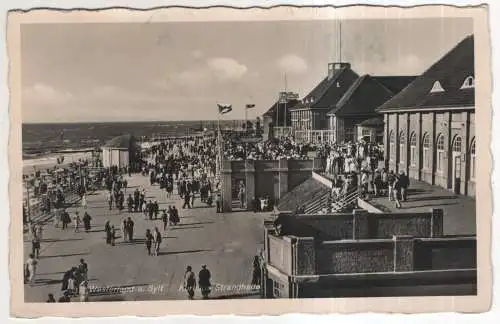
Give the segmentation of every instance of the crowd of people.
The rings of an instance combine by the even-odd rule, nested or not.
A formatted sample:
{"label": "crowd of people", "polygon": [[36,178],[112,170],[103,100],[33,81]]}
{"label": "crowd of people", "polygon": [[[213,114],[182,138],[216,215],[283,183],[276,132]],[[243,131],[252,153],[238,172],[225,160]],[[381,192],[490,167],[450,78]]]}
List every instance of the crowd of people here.
{"label": "crowd of people", "polygon": [[308,159],[308,152],[317,150],[316,146],[309,144],[302,144],[296,143],[292,137],[283,137],[279,139],[272,139],[265,141],[253,142],[231,141],[225,141],[223,152],[224,154],[224,158],[231,160],[268,160],[291,159]]}
{"label": "crowd of people", "polygon": [[383,148],[379,145],[362,141],[355,143],[349,143],[341,145],[324,146],[320,152],[320,156],[323,157],[325,173],[333,179],[333,184],[332,195],[334,198],[344,196],[358,189],[361,197],[365,198],[374,197],[387,196],[390,201],[395,201],[395,208],[401,208],[401,202],[407,200],[407,190],[410,184],[408,177],[403,170],[397,174],[392,170],[386,170],[384,160],[384,155]]}
{"label": "crowd of people", "polygon": [[[217,176],[217,139],[213,136],[187,138],[182,140],[176,139],[164,140],[149,147],[142,155],[143,160],[136,170],[149,179],[149,186],[158,186],[162,193],[158,200],[148,199],[145,187],[130,188],[128,183],[132,170],[115,168],[103,169],[97,174],[91,175],[81,171],[82,166],[63,173],[56,173],[56,178],[42,176],[40,171],[30,179],[36,197],[52,192],[56,192],[54,225],[66,231],[72,222],[77,233],[83,223],[84,232],[90,232],[92,227],[92,217],[87,209],[87,196],[90,184],[105,191],[106,210],[117,210],[120,219],[105,220],[104,228],[106,245],[115,246],[119,237],[123,243],[136,241],[138,236],[135,232],[135,214],[143,215],[145,220],[154,221],[160,219],[163,225],[162,231],[155,221],[143,234],[147,255],[161,256],[162,241],[167,237],[168,229],[181,223],[182,218],[178,209],[173,204],[162,209],[159,200],[171,199],[175,196],[183,200],[182,209],[189,209],[199,202],[210,207],[215,199],[217,212],[222,212],[221,185]],[[387,195],[400,208],[401,202],[406,200],[409,179],[404,173],[396,174],[381,167],[383,159],[383,150],[380,146],[364,142],[333,145],[324,144],[320,145],[298,144],[291,137],[254,143],[237,141],[223,141],[223,157],[230,160],[248,160],[308,159],[313,155],[322,158],[324,171],[333,181],[332,193],[338,197],[359,189],[361,195]],[[65,272],[61,302],[78,295],[82,301],[88,300],[87,286],[88,282],[86,262],[82,261],[85,265],[85,270],[78,265]],[[39,258],[43,229],[41,225],[30,226],[32,250],[26,266],[26,283],[33,283]],[[186,270],[184,282],[189,298],[193,298],[196,285],[201,288],[203,298],[208,298],[211,273],[203,265],[197,280],[190,266]],[[269,196],[251,200],[251,206],[247,206],[247,193],[244,183],[239,183],[237,191],[240,208],[261,211],[273,210],[275,203]],[[76,189],[80,205],[71,216],[63,203],[65,187]],[[252,282],[260,282],[260,265],[255,265],[255,259]]]}

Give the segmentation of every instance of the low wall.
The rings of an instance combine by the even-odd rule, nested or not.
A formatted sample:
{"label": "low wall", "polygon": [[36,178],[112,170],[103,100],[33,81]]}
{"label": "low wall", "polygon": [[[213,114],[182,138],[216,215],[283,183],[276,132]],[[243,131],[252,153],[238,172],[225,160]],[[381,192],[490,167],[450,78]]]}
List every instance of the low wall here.
{"label": "low wall", "polygon": [[343,273],[387,272],[393,271],[394,265],[394,245],[392,240],[364,240],[359,242],[347,241],[324,242],[316,247],[316,258],[317,262],[316,270],[318,274]]}
{"label": "low wall", "polygon": [[346,240],[317,242],[314,237],[306,237],[286,236],[278,237],[274,235],[274,229],[265,228],[265,261],[278,269],[287,275],[313,275],[363,273],[404,272],[435,270],[470,269],[476,269],[476,237],[449,237],[420,239],[409,236],[394,236],[390,239],[356,240]]}
{"label": "low wall", "polygon": [[312,172],[321,168],[321,162],[319,158],[305,160],[267,160],[223,161],[221,170],[223,190],[222,190],[223,212],[231,212],[232,208],[233,194],[233,187],[237,182],[244,181],[246,188],[246,206],[250,209],[252,200],[256,198],[267,196],[274,200],[278,200],[295,187],[311,177]]}
{"label": "low wall", "polygon": [[419,239],[415,241],[415,251],[414,255],[415,261],[415,266],[416,270],[432,270],[454,268],[464,269],[477,268],[477,254],[476,237],[458,237],[456,238],[430,239]]}
{"label": "low wall", "polygon": [[293,297],[307,298],[360,297],[386,297],[409,296],[442,296],[477,295],[477,272],[474,268],[467,270],[423,271],[406,272],[376,273],[350,274],[335,274],[322,276],[318,276],[317,280],[313,280],[303,277],[295,277],[291,279],[299,286],[298,295]]}
{"label": "low wall", "polygon": [[[371,213],[364,210],[355,210],[351,213],[342,213],[322,215],[289,215],[287,224],[287,234],[298,236],[312,236],[317,240],[322,241],[348,239],[358,240],[361,239],[389,239],[396,235],[408,235],[414,237],[424,238],[429,237],[441,237],[443,234],[443,213],[442,209],[432,209],[426,213]],[[284,211],[283,214],[289,214]]]}

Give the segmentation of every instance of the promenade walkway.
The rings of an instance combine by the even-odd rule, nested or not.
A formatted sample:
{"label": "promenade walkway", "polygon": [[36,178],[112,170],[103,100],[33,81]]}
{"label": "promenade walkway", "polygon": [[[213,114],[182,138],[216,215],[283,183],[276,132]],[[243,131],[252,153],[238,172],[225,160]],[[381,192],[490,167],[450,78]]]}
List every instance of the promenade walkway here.
{"label": "promenade walkway", "polygon": [[[45,225],[36,282],[33,286],[25,285],[25,301],[30,302],[45,302],[49,293],[53,293],[58,300],[61,294],[61,280],[65,271],[78,264],[81,258],[85,259],[89,268],[89,285],[99,288],[100,292],[91,294],[90,301],[120,301],[186,299],[187,294],[179,289],[183,282],[184,271],[187,265],[191,265],[196,274],[204,263],[211,272],[213,287],[211,298],[259,298],[258,291],[235,285],[249,285],[251,281],[253,256],[263,247],[263,235],[262,224],[267,215],[243,212],[223,214],[217,214],[214,207],[209,208],[197,199],[194,209],[182,210],[182,203],[178,197],[167,199],[164,191],[160,192],[158,186],[149,187],[148,178],[134,174],[129,181],[129,193],[139,186],[146,188],[146,199],[158,200],[161,210],[175,203],[180,212],[181,224],[169,229],[163,239],[160,257],[148,256],[144,242],[144,234],[147,228],[157,226],[162,230],[162,220],[146,220],[142,213],[129,213],[125,211],[108,210],[103,191],[88,196],[88,211],[92,218],[92,232],[86,233],[82,230],[76,234],[71,226],[66,231],[49,224]],[[136,224],[134,234],[136,241],[132,243],[122,242],[119,229],[122,218],[131,216]],[[117,229],[118,238],[114,247],[105,244],[104,222],[108,219]],[[25,261],[31,250],[31,244],[25,234]],[[107,287],[121,287],[119,291]],[[194,299],[201,298],[198,291]],[[70,214],[75,211],[69,208]]]}
{"label": "promenade walkway", "polygon": [[385,212],[427,212],[432,208],[440,208],[444,209],[443,228],[445,235],[476,235],[476,203],[475,199],[468,197],[455,195],[454,193],[439,187],[411,179],[410,187],[408,191],[408,198],[407,202],[402,202],[402,208],[397,209],[394,202],[390,201],[385,197],[372,198],[368,202],[375,207]]}

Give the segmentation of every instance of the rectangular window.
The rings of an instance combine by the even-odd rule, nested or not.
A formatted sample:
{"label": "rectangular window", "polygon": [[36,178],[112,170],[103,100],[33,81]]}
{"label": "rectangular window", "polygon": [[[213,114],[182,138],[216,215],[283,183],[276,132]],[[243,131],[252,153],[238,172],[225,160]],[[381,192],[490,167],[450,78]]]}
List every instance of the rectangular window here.
{"label": "rectangular window", "polygon": [[427,170],[430,170],[431,168],[431,162],[430,158],[429,149],[428,148],[424,148],[423,151],[423,164],[424,164],[423,168]]}
{"label": "rectangular window", "polygon": [[404,144],[400,144],[400,149],[399,154],[400,152],[399,161],[400,163],[404,163],[405,161],[405,152],[406,154],[404,147],[405,147]]}
{"label": "rectangular window", "polygon": [[396,155],[395,149],[395,145],[394,143],[390,143],[390,161],[394,161],[393,157]]}
{"label": "rectangular window", "polygon": [[438,151],[437,154],[437,171],[442,172],[443,170],[443,162],[444,152],[442,151]]}
{"label": "rectangular window", "polygon": [[416,147],[412,146],[410,149],[410,162],[411,166],[416,166],[417,162]]}

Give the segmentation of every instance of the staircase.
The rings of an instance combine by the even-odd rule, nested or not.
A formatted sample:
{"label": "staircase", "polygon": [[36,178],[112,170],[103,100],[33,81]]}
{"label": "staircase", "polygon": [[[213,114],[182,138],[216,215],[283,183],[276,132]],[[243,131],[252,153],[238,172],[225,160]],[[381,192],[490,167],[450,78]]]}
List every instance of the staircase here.
{"label": "staircase", "polygon": [[322,193],[322,194],[315,197],[305,205],[305,214],[317,214],[324,208],[328,205],[328,201],[330,198],[330,192],[325,192],[327,193]]}
{"label": "staircase", "polygon": [[331,207],[331,213],[337,213],[341,212],[355,203],[356,203],[359,196],[359,191],[356,189],[346,194],[339,197],[336,201],[332,202]]}

